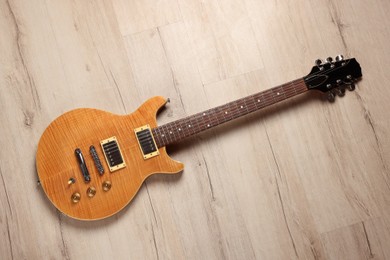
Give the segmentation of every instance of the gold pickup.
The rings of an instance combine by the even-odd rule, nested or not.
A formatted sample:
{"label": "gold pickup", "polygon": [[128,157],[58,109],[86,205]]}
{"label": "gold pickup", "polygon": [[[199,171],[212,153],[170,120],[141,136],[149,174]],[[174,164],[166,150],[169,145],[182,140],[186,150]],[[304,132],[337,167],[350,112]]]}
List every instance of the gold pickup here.
{"label": "gold pickup", "polygon": [[135,134],[141,151],[145,160],[153,157],[159,155],[159,151],[155,142],[151,129],[149,125],[145,125],[138,128],[134,129]]}
{"label": "gold pickup", "polygon": [[119,145],[115,136],[114,136],[107,139],[100,141],[101,146],[103,150],[105,158],[109,168],[110,172],[112,172],[123,168],[127,166],[126,165],[121,152]]}

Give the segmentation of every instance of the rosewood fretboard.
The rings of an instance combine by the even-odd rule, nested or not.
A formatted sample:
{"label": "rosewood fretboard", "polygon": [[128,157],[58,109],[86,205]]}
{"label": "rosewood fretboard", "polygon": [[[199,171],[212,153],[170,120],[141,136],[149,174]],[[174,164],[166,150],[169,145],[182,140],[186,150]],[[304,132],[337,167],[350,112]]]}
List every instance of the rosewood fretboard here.
{"label": "rosewood fretboard", "polygon": [[291,97],[303,93],[308,90],[306,85],[303,79],[298,79],[288,83],[254,94],[202,112],[156,127],[152,130],[157,146],[162,147],[179,141],[183,139],[239,117],[243,116]]}

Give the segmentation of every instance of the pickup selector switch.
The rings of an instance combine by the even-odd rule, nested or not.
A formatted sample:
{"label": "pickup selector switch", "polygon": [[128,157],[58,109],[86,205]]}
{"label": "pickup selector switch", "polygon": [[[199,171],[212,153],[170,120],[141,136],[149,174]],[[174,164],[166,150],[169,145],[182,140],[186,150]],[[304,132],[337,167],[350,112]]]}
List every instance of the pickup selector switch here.
{"label": "pickup selector switch", "polygon": [[69,184],[67,185],[71,185],[75,183],[77,181],[72,177],[70,178],[69,179],[67,183]]}

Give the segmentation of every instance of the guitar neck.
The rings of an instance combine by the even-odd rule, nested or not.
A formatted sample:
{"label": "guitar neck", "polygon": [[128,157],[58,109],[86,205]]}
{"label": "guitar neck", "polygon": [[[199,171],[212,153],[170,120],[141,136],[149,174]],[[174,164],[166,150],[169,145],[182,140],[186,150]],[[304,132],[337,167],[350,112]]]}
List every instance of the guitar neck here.
{"label": "guitar neck", "polygon": [[256,111],[263,108],[279,102],[307,91],[308,89],[303,78],[301,78],[267,90],[245,97],[211,109],[156,127],[152,130],[157,146],[162,147],[174,143],[191,136],[199,133],[216,126]]}

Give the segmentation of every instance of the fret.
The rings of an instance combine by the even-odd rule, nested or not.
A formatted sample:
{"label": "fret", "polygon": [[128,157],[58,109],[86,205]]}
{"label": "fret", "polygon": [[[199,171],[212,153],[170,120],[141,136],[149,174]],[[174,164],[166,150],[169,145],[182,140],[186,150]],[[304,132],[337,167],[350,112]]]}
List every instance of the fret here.
{"label": "fret", "polygon": [[245,107],[242,105],[240,104],[242,103],[239,104],[240,101],[244,101],[242,100],[239,100],[237,101],[234,102],[235,107],[234,105],[234,111],[232,113],[232,117],[237,118],[235,117],[242,116],[243,114],[243,110],[241,110]]}
{"label": "fret", "polygon": [[248,101],[250,101],[250,99],[248,100],[248,98],[245,98],[244,101],[244,107],[240,107],[241,109],[245,109],[246,113],[246,114],[250,113],[250,109],[249,111],[247,102]]}
{"label": "fret", "polygon": [[185,138],[196,134],[216,126],[256,111],[263,108],[299,94],[303,93],[308,90],[302,78],[282,85],[254,94],[202,112],[157,127],[153,129],[153,133],[157,146],[160,147],[179,141]]}
{"label": "fret", "polygon": [[190,136],[194,134],[195,134],[194,127],[193,129],[193,124],[191,118],[192,117],[188,117],[188,119],[186,121],[185,127],[187,135]]}

